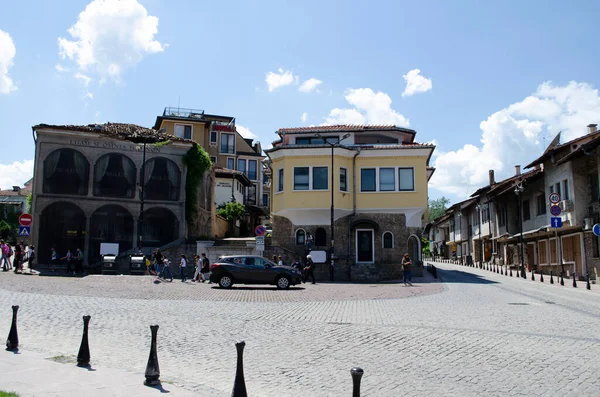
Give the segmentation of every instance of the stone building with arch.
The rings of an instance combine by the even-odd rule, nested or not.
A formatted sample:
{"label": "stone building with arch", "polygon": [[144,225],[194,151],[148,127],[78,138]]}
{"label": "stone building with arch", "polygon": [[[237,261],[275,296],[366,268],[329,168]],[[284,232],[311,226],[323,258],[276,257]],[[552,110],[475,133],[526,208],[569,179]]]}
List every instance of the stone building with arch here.
{"label": "stone building with arch", "polygon": [[[186,225],[185,187],[186,173],[183,157],[194,144],[191,140],[171,136],[159,131],[130,124],[108,123],[100,125],[73,126],[41,124],[33,127],[35,143],[35,155],[32,208],[32,240],[37,249],[38,262],[43,263],[49,261],[50,251],[54,245],[62,257],[68,249],[75,251],[78,247],[84,252],[86,265],[101,261],[100,246],[101,242],[118,243],[120,252],[125,253],[137,248],[140,240],[144,252],[183,239],[188,235],[210,234],[212,207],[212,176],[208,171],[199,193],[197,230],[190,234]],[[153,144],[167,140],[167,144]]]}

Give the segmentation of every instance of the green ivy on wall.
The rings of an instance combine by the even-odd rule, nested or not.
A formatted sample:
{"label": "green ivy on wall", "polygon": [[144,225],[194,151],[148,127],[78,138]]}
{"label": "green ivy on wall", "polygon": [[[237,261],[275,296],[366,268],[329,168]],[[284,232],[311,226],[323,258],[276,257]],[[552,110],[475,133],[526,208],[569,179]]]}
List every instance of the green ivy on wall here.
{"label": "green ivy on wall", "polygon": [[195,230],[198,212],[198,190],[204,179],[205,172],[213,165],[208,154],[204,149],[195,143],[193,145],[183,157],[183,163],[187,166],[186,183],[186,221],[188,226],[188,230]]}

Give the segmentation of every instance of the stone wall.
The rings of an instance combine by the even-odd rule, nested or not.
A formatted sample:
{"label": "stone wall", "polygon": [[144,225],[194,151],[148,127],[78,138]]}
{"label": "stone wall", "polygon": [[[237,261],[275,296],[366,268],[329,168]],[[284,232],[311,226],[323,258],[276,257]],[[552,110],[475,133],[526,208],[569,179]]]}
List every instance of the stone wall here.
{"label": "stone wall", "polygon": [[230,223],[224,218],[218,215],[215,215],[215,227],[214,234],[215,238],[220,238],[224,237],[226,233],[230,230]]}

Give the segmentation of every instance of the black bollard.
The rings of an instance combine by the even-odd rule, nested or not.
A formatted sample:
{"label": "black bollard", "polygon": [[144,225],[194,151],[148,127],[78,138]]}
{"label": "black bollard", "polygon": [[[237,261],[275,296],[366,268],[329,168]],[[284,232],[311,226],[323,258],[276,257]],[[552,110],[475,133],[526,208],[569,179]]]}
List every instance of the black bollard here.
{"label": "black bollard", "polygon": [[360,368],[356,367],[351,369],[351,373],[353,381],[353,392],[352,397],[360,397],[360,387],[361,379],[364,373],[364,371]]}
{"label": "black bollard", "polygon": [[6,350],[13,351],[18,351],[19,342],[18,338],[17,325],[17,312],[19,308],[18,304],[11,307],[13,312],[12,318],[11,329],[10,327],[9,335],[6,342]]}
{"label": "black bollard", "polygon": [[551,270],[550,272],[550,284],[554,284],[553,276],[553,272]]}
{"label": "black bollard", "polygon": [[496,267],[496,273],[499,274],[500,272],[500,267],[498,264]]}
{"label": "black bollard", "polygon": [[533,269],[532,271],[532,275],[531,280],[534,281],[535,281],[535,274]]}
{"label": "black bollard", "polygon": [[231,397],[247,397],[247,393],[245,383],[243,368],[243,352],[245,345],[245,341],[241,341],[235,344],[237,351],[237,365],[236,374],[235,378],[234,385]]}
{"label": "black bollard", "polygon": [[543,284],[544,280],[543,275],[543,270],[540,274],[540,280]]}
{"label": "black bollard", "polygon": [[151,346],[150,353],[145,373],[145,378],[144,385],[149,386],[156,386],[160,385],[160,372],[157,354],[157,333],[159,326],[157,325],[151,325],[150,327],[152,335],[151,338]]}
{"label": "black bollard", "polygon": [[514,276],[512,274],[512,270],[513,269],[509,268],[510,273],[510,277]]}
{"label": "black bollard", "polygon": [[82,339],[80,347],[77,358],[77,366],[86,367],[90,365],[90,353],[88,339],[88,327],[91,317],[92,316],[86,315],[83,318],[84,326]]}
{"label": "black bollard", "polygon": [[587,281],[586,288],[587,290],[591,290],[591,286],[590,282],[589,273],[587,276]]}
{"label": "black bollard", "polygon": [[564,277],[562,272],[561,271],[560,284],[562,286],[564,286]]}
{"label": "black bollard", "polygon": [[576,288],[577,288],[576,277],[575,273],[573,273],[573,287]]}

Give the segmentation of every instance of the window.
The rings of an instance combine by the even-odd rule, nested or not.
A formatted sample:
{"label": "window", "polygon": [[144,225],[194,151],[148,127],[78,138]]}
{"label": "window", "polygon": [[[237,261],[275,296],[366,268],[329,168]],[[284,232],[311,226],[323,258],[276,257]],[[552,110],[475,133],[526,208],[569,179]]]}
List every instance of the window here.
{"label": "window", "polygon": [[546,204],[544,195],[538,195],[537,198],[537,214],[538,216],[546,214]]}
{"label": "window", "polygon": [[256,192],[257,192],[256,185],[252,184],[254,185],[249,186],[247,190],[247,200],[246,204],[251,205],[255,205],[257,204],[256,199],[257,201]]}
{"label": "window", "polygon": [[561,184],[559,183],[557,183],[551,186],[551,193],[558,193],[562,198],[561,189]]}
{"label": "window", "polygon": [[94,167],[94,187],[93,192],[95,196],[127,198],[134,198],[136,187],[136,168],[132,160],[122,154],[112,153],[103,156],[98,159]]}
{"label": "window", "polygon": [[379,168],[379,191],[396,191],[395,182],[395,168]]}
{"label": "window", "polygon": [[235,136],[234,134],[230,134],[222,133],[221,136],[221,141],[220,152],[223,153],[235,154]]}
{"label": "window", "polygon": [[336,144],[340,141],[339,136],[328,136],[330,137],[325,137],[325,139],[317,137],[297,137],[295,141],[297,145],[315,145],[324,144],[325,142],[329,143]]}
{"label": "window", "polygon": [[216,156],[210,156],[210,157],[212,164],[216,164],[217,160]]}
{"label": "window", "polygon": [[476,208],[474,213],[473,214],[473,225],[475,226],[479,225],[480,212],[479,209]]}
{"label": "window", "polygon": [[46,193],[76,195],[87,195],[88,191],[89,173],[90,164],[83,154],[72,149],[57,149],[49,154],[44,161],[43,184],[43,192]]}
{"label": "window", "polygon": [[361,192],[376,192],[376,169],[372,168],[370,169],[361,169]]}
{"label": "window", "polygon": [[296,236],[295,241],[296,239],[296,245],[305,245],[305,231],[302,229],[298,229],[296,232]]}
{"label": "window", "polygon": [[156,157],[148,160],[140,171],[140,179],[145,186],[144,193],[144,198],[151,200],[164,200],[175,201],[179,200],[179,196],[181,172],[177,164],[170,160],[165,158]]}
{"label": "window", "polygon": [[339,180],[340,186],[340,190],[346,192],[348,191],[347,184],[347,169],[345,168],[340,168],[340,182]]}
{"label": "window", "polygon": [[315,232],[315,237],[314,242],[316,246],[324,247],[328,245],[327,244],[326,232],[324,228],[320,227]]}
{"label": "window", "polygon": [[269,178],[267,174],[268,173],[263,172],[263,184],[267,184],[269,182]]}
{"label": "window", "polygon": [[257,160],[249,160],[248,163],[248,176],[250,180],[257,180]]}
{"label": "window", "polygon": [[524,221],[529,220],[531,216],[530,211],[530,201],[528,200],[523,200],[522,204],[523,210],[523,219]]}
{"label": "window", "polygon": [[211,131],[210,136],[210,141],[211,145],[212,143],[216,144],[217,140],[217,132],[215,131]]}
{"label": "window", "polygon": [[383,248],[385,249],[389,249],[394,248],[393,235],[391,232],[385,232],[383,235]]}
{"label": "window", "polygon": [[277,190],[278,192],[282,192],[284,189],[284,171],[283,169],[279,169],[278,172],[278,186]]}
{"label": "window", "polygon": [[192,131],[192,126],[190,125],[175,125],[175,136],[186,139],[191,139]]}
{"label": "window", "polygon": [[302,138],[298,137],[297,139],[296,137],[296,144],[299,145],[309,145],[310,143],[310,138]]}
{"label": "window", "polygon": [[507,209],[506,206],[503,206],[499,208],[498,213],[498,222],[499,226],[506,226],[507,213]]}
{"label": "window", "polygon": [[599,173],[595,172],[589,175],[589,185],[591,189],[591,198],[592,202],[598,202],[600,198],[600,188],[599,183],[598,174]]}
{"label": "window", "polygon": [[454,232],[454,220],[450,223],[449,228],[449,232],[452,233]]}
{"label": "window", "polygon": [[309,179],[310,179],[309,174],[310,167],[295,167],[294,170],[294,190],[309,190],[310,186]]}
{"label": "window", "polygon": [[563,187],[564,197],[561,198],[564,200],[568,200],[570,199],[569,190],[569,184],[567,179],[566,179],[564,180],[563,181]]}
{"label": "window", "polygon": [[399,182],[399,191],[414,191],[414,168],[399,168],[398,172]]}
{"label": "window", "polygon": [[312,167],[312,190],[328,190],[328,167]]}
{"label": "window", "polygon": [[233,158],[228,158],[227,161],[227,168],[233,170],[235,169],[235,159]]}
{"label": "window", "polygon": [[268,207],[269,195],[267,194],[263,194],[262,201],[262,206],[264,207]]}

